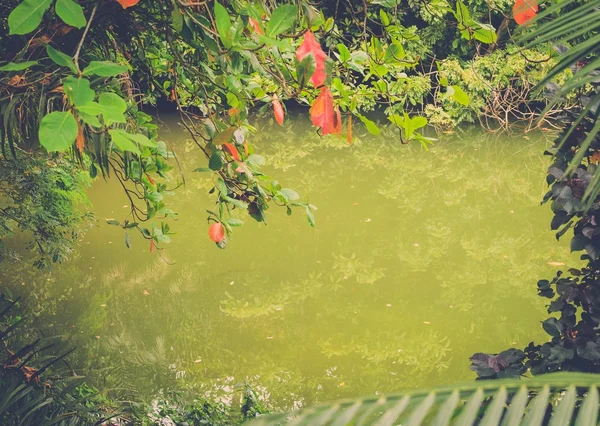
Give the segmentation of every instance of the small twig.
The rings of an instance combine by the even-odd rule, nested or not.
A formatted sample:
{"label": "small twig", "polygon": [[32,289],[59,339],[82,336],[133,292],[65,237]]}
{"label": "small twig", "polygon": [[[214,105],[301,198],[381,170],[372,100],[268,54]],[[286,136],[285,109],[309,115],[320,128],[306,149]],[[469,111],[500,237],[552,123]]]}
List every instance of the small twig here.
{"label": "small twig", "polygon": [[92,21],[94,17],[98,7],[98,3],[96,3],[93,8],[85,29],[80,40],[75,53],[73,57],[74,62],[79,76],[81,76],[81,71],[78,63],[79,59],[80,52],[88,32],[91,26]]}

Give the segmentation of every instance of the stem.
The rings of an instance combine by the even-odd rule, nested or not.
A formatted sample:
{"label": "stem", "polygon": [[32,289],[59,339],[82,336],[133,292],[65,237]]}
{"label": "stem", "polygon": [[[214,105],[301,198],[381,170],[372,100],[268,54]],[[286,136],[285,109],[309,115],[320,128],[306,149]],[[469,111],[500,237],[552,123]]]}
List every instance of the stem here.
{"label": "stem", "polygon": [[73,57],[74,62],[79,76],[81,76],[81,71],[78,62],[81,49],[88,32],[89,32],[90,27],[98,7],[98,3],[96,3],[93,8],[84,31],[78,45],[75,53]]}

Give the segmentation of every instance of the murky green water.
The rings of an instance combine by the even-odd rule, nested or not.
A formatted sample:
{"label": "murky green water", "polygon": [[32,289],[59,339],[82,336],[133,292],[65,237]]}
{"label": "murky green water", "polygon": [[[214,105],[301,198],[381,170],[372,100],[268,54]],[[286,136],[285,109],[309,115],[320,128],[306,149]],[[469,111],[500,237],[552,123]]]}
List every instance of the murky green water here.
{"label": "murky green water", "polygon": [[269,157],[267,171],[317,205],[317,229],[311,229],[301,211],[288,218],[283,211],[270,210],[267,227],[247,220],[223,252],[208,240],[204,210],[212,205],[206,193],[211,184],[210,176],[191,171],[206,164],[172,118],[167,117],[163,136],[178,153],[188,185],[171,200],[181,218],[172,225],[178,234],[162,254],[174,265],[167,264],[140,239],[134,237],[132,250],[125,247],[122,231],[104,223],[104,218],[123,218],[127,203],[115,184],[98,181],[90,194],[100,222],[85,236],[73,261],[42,273],[16,266],[1,281],[25,296],[27,306],[38,313],[35,322],[48,335],[62,335],[66,344],[79,346],[71,362],[101,388],[118,392],[132,390],[148,396],[161,389],[190,388],[225,397],[237,382],[250,382],[278,408],[350,396],[473,379],[467,358],[476,351],[495,351],[546,339],[538,322],[545,318],[544,301],[536,295],[536,280],[553,275],[552,262],[574,264],[565,242],[557,243],[549,228],[550,210],[538,204],[546,189],[543,177],[549,159],[541,154],[548,143],[542,135],[510,138],[467,132],[444,137],[427,153],[417,145],[400,145],[391,129],[377,139],[355,129],[356,143],[350,147],[336,139],[321,139],[307,125],[288,125],[282,130],[264,126],[256,143]]}

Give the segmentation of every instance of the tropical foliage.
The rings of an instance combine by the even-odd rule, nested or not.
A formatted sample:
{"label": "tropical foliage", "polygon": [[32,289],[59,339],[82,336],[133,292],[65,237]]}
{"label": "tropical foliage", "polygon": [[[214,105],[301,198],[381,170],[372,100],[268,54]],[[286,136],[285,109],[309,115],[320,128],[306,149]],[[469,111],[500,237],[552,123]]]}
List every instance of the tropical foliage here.
{"label": "tropical foliage", "polygon": [[[514,74],[520,64],[505,65],[511,55],[496,54],[468,78],[469,68],[488,56],[485,45],[501,45],[498,36],[514,26],[506,16],[512,5],[500,2],[497,9],[476,1],[451,3],[441,0],[430,5],[379,1],[354,7],[353,2],[324,2],[319,9],[309,3],[287,4],[244,2],[194,4],[161,0],[92,2],[29,0],[21,3],[11,0],[1,6],[7,21],[0,38],[5,64],[0,67],[2,90],[0,138],[5,161],[16,161],[16,152],[39,153],[39,145],[54,158],[69,157],[93,178],[99,175],[118,180],[129,201],[129,215],[108,223],[123,228],[126,246],[131,246],[130,231],[138,231],[149,243],[151,251],[170,241],[173,231],[168,219],[176,217],[167,200],[186,180],[172,168],[177,164],[174,153],[161,141],[151,117],[141,110],[144,105],[167,101],[176,105],[186,130],[207,159],[196,171],[213,173],[215,207],[208,209],[209,238],[223,249],[234,228],[244,222],[230,213],[240,209],[259,222],[266,222],[266,211],[272,203],[283,207],[291,214],[293,208],[301,209],[313,226],[315,205],[261,172],[265,160],[254,148],[257,135],[248,115],[257,110],[272,113],[277,123],[284,124],[287,106],[293,101],[311,107],[311,119],[322,135],[340,135],[353,142],[353,118],[373,134],[380,134],[379,124],[367,115],[380,109],[398,129],[401,142],[419,141],[426,149],[432,142],[420,133],[428,121],[445,128],[480,118],[522,118],[531,124],[537,109],[524,113],[518,110],[545,68],[545,60],[521,77]],[[489,79],[493,84],[482,85],[476,81]],[[63,257],[47,256],[45,262]],[[408,116],[411,111],[426,115]]]}
{"label": "tropical foliage", "polygon": [[350,400],[310,407],[294,412],[262,417],[248,424],[253,426],[290,424],[299,425],[346,425],[351,424],[389,426],[398,424],[415,426],[422,425],[515,425],[519,424],[536,425],[548,424],[554,426],[569,424],[592,426],[597,424],[599,412],[598,376],[589,374],[555,373],[525,381],[509,380],[490,382],[479,382],[460,386],[428,389],[401,394]]}

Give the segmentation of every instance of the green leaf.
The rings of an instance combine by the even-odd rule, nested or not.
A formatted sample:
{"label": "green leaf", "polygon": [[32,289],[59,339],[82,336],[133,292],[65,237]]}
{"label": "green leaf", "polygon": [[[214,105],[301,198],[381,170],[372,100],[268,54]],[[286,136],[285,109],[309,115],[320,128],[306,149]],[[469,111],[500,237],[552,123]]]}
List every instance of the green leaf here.
{"label": "green leaf", "polygon": [[379,136],[380,132],[380,130],[376,124],[371,120],[360,114],[357,114],[358,118],[364,123],[369,133],[370,133],[376,136]]}
{"label": "green leaf", "polygon": [[244,222],[242,220],[235,218],[229,218],[231,219],[227,219],[226,222],[227,224],[233,227],[237,227],[242,226]]}
{"label": "green leaf", "polygon": [[26,62],[13,63],[15,62],[10,62],[7,64],[0,67],[0,71],[21,71],[31,67],[32,66],[36,65],[39,63],[36,61],[24,61]]}
{"label": "green leaf", "polygon": [[452,85],[451,88],[453,89],[452,98],[454,100],[460,104],[467,106],[469,105],[469,97],[466,92],[464,92],[460,86],[456,85]]}
{"label": "green leaf", "polygon": [[461,0],[458,0],[456,4],[456,12],[454,12],[454,14],[456,18],[460,25],[465,26],[466,26],[466,22],[470,20],[470,14],[467,7],[464,4]]}
{"label": "green leaf", "polygon": [[384,61],[387,62],[396,62],[404,58],[405,54],[403,47],[400,43],[396,42],[392,42],[388,47],[385,54]]}
{"label": "green leaf", "polygon": [[40,24],[44,14],[51,4],[53,0],[24,0],[10,13],[8,19],[9,31],[9,35],[22,35],[27,34],[35,30]]}
{"label": "green leaf", "polygon": [[275,37],[291,28],[296,20],[297,14],[297,7],[294,5],[283,5],[274,10],[268,23],[266,29],[266,35],[269,37]]}
{"label": "green leaf", "polygon": [[201,167],[193,170],[193,172],[212,172],[213,170],[211,168],[207,167]]}
{"label": "green leaf", "polygon": [[225,7],[221,5],[218,1],[215,1],[214,10],[217,31],[221,40],[223,44],[226,48],[231,48],[233,43],[233,39],[231,33],[231,22],[230,17]]}
{"label": "green leaf", "polygon": [[133,152],[140,155],[140,151],[138,147],[135,143],[118,131],[119,129],[111,129],[107,132],[109,133],[114,144],[122,150],[127,151]]}
{"label": "green leaf", "polygon": [[179,8],[176,0],[173,0],[173,10],[171,14],[171,24],[176,32],[180,34],[183,30],[183,27],[184,23],[183,16]]}
{"label": "green leaf", "polygon": [[477,27],[473,32],[474,38],[483,43],[490,44],[495,43],[497,40],[496,30],[492,25],[486,24],[477,23]]}
{"label": "green leaf", "polygon": [[127,71],[128,67],[124,65],[120,65],[113,62],[107,61],[91,61],[89,64],[82,72],[83,76],[94,75],[105,77],[111,77],[116,76],[126,71]]}
{"label": "green leaf", "polygon": [[113,123],[125,123],[126,121],[124,114],[127,109],[127,105],[124,99],[116,94],[108,92],[100,93],[99,100],[99,104],[102,108],[102,115],[107,125],[111,125]]}
{"label": "green leaf", "polygon": [[51,45],[46,45],[46,49],[47,53],[51,60],[57,64],[57,65],[69,68],[73,73],[77,74],[77,69],[73,61],[72,57],[61,52],[55,49]]}
{"label": "green leaf", "polygon": [[282,188],[280,191],[280,193],[284,195],[289,201],[295,201],[299,199],[301,199],[300,198],[299,194],[295,191],[291,189],[287,188]]}
{"label": "green leaf", "polygon": [[314,215],[310,207],[308,205],[305,207],[305,211],[307,219],[310,225],[310,226],[314,228],[316,226],[315,219]]}
{"label": "green leaf", "polygon": [[57,14],[66,24],[77,28],[81,28],[85,27],[87,22],[85,17],[83,11],[82,7],[73,0],[56,0],[55,10]]}
{"label": "green leaf", "polygon": [[44,116],[41,122],[38,136],[41,144],[48,152],[59,151],[64,151],[71,147],[75,141],[78,133],[78,126],[76,120],[70,112],[53,112]]}
{"label": "green leaf", "polygon": [[115,133],[119,134],[119,136],[126,138],[135,143],[139,145],[153,148],[157,147],[157,143],[148,139],[145,135],[139,134],[133,134],[129,133],[122,129],[113,129],[108,133],[112,132],[111,135]]}
{"label": "green leaf", "polygon": [[341,43],[337,45],[340,57],[341,62],[346,62],[350,60],[351,58],[351,54],[347,47],[343,44]]}
{"label": "green leaf", "polygon": [[91,89],[89,80],[82,78],[77,78],[70,76],[65,79],[63,84],[63,88],[66,95],[71,104],[77,106],[87,104],[93,102],[96,95],[95,91]]}
{"label": "green leaf", "polygon": [[222,168],[224,163],[220,154],[220,152],[216,151],[211,155],[211,156],[209,160],[209,168],[214,171],[218,171]]}

